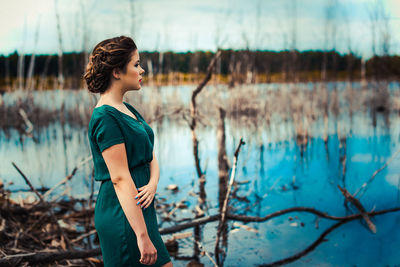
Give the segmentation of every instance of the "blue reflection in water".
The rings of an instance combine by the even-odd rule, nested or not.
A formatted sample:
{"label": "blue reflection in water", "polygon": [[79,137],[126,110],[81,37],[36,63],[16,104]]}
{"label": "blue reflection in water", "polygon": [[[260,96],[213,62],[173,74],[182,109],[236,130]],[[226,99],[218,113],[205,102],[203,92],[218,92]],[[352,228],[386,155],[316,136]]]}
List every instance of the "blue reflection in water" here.
{"label": "blue reflection in water", "polygon": [[[395,115],[391,120],[391,126],[385,127],[383,118],[378,116],[378,127],[373,129],[367,115],[355,114],[352,122],[339,117],[340,122],[351,128],[337,135],[337,124],[330,120],[328,136],[326,145],[322,136],[323,121],[317,121],[312,131],[314,137],[310,138],[303,155],[290,133],[282,137],[277,127],[256,132],[244,127],[239,130],[226,121],[226,147],[231,164],[233,153],[242,135],[246,143],[240,153],[235,181],[242,182],[236,194],[249,202],[231,199],[231,212],[253,216],[264,216],[272,212],[295,206],[311,207],[336,216],[343,216],[357,211],[352,207],[348,210],[344,204],[344,198],[336,185],[345,186],[350,193],[354,192],[399,149],[399,120]],[[15,162],[29,178],[35,187],[52,187],[72,171],[77,164],[90,155],[86,128],[77,128],[55,122],[45,129],[34,129],[39,142],[35,143],[29,138],[20,141],[20,135],[12,129],[8,138],[0,131],[0,177],[5,183],[14,182],[8,188],[13,190],[27,188],[23,180],[10,163]],[[251,266],[270,262],[296,254],[316,240],[321,233],[336,222],[324,219],[316,220],[316,216],[308,213],[291,213],[260,223],[248,223],[257,233],[244,230],[230,222],[229,229],[235,229],[229,235],[229,246],[225,266]],[[326,241],[306,256],[287,266],[310,266],[314,265],[333,266],[359,266],[394,265],[400,262],[398,251],[400,247],[400,212],[377,216],[371,220],[377,225],[377,234],[372,234],[361,220],[353,221],[340,227],[327,236]],[[190,190],[199,191],[194,165],[191,134],[188,126],[165,120],[152,126],[155,133],[155,152],[161,168],[158,196],[171,204],[186,197],[188,208],[176,212],[177,218],[193,218],[192,210],[197,203],[197,197],[189,195]],[[385,209],[400,205],[399,200],[400,156],[379,173],[360,200],[367,211]],[[211,128],[198,129],[198,134],[202,167],[207,173],[206,193],[209,209],[208,214],[215,214],[218,210],[218,173],[216,131]],[[89,163],[80,168],[67,187],[75,197],[88,197],[90,193],[90,182],[93,165]],[[203,244],[208,252],[213,252],[217,222],[212,222],[203,227]],[[180,255],[192,255],[192,242],[181,242]],[[176,194],[165,189],[172,183],[178,185],[180,189]],[[186,266],[187,262],[174,260],[174,266]],[[206,265],[212,264],[204,256],[200,261]],[[161,227],[171,226],[170,222],[164,222]],[[54,193],[60,195],[64,187]],[[96,182],[95,192],[100,188]],[[284,130],[293,128],[289,125]]]}

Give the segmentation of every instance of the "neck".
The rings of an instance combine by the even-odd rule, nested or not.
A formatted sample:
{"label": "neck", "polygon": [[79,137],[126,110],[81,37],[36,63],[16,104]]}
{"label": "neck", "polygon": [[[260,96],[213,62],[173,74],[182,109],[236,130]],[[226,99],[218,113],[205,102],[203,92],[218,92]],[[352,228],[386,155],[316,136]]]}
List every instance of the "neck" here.
{"label": "neck", "polygon": [[104,93],[100,95],[100,97],[99,102],[104,103],[115,105],[122,105],[123,103],[123,97],[125,93],[125,91],[121,88],[119,88],[115,86],[110,86]]}

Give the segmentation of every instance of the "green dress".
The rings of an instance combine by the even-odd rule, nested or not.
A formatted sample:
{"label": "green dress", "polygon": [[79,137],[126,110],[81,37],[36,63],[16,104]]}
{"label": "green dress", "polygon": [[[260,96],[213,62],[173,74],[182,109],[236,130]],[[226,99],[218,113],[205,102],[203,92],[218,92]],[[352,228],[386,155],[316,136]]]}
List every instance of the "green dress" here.
{"label": "green dress", "polygon": [[[94,109],[89,123],[88,132],[89,141],[94,163],[95,180],[101,182],[94,213],[95,228],[99,237],[101,250],[105,267],[133,266],[150,266],[139,263],[140,254],[135,233],[131,227],[121,207],[110,178],[110,175],[101,153],[110,146],[121,143],[125,143],[129,169],[131,175],[137,188],[144,186],[150,181],[150,163],[153,157],[154,133],[150,127],[136,109],[128,103],[123,102],[132,113],[136,115],[137,120],[130,116],[109,105],[103,105]],[[158,224],[153,200],[147,208],[142,210],[150,239],[157,250],[157,261],[153,266],[161,266],[171,260],[167,250],[158,230]]]}

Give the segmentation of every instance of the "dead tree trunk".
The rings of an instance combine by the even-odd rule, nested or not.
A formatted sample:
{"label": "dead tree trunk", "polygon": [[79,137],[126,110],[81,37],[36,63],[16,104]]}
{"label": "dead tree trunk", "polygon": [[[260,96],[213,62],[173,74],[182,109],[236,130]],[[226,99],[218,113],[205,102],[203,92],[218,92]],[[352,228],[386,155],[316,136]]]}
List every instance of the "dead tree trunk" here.
{"label": "dead tree trunk", "polygon": [[64,84],[63,67],[63,48],[61,26],[60,19],[57,7],[57,0],[55,0],[54,4],[55,8],[56,22],[57,26],[58,42],[58,85],[58,89],[63,89]]}
{"label": "dead tree trunk", "polygon": [[[227,157],[225,139],[225,119],[226,111],[221,107],[219,107],[219,119],[217,129],[218,156],[218,165],[219,187],[219,193],[218,195],[219,211],[221,215],[222,211],[226,194],[227,193],[229,169],[230,169]],[[221,227],[222,243],[222,247],[225,251],[227,248],[227,238],[228,228],[226,223]],[[216,256],[218,266],[222,264],[220,263],[224,261],[225,255],[223,255],[223,259],[220,261],[218,256]]]}

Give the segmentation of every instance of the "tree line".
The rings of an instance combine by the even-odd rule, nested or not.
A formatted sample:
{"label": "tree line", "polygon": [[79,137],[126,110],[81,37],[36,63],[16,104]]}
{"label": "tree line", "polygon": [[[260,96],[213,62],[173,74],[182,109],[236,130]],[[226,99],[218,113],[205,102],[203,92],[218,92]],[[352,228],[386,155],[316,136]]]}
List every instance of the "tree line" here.
{"label": "tree line", "polygon": [[[302,72],[317,72],[321,79],[338,80],[337,73],[346,73],[347,80],[359,79],[363,68],[365,69],[365,77],[376,79],[400,79],[400,55],[374,56],[367,60],[354,54],[341,54],[336,51],[323,51],[317,50],[299,51],[295,50],[277,51],[230,50],[221,50],[221,56],[216,68],[216,74],[228,75],[234,73],[252,73],[269,75],[279,73],[284,74],[284,81],[291,81],[296,80],[296,75]],[[190,73],[206,73],[208,64],[216,53],[209,51],[185,52],[156,52],[142,51],[140,55],[143,67],[148,74],[166,74],[171,72]],[[32,58],[31,54],[20,55],[16,52],[7,56],[0,56],[0,72],[5,80],[17,77],[19,64],[23,64],[21,77],[26,77],[28,73],[29,63]],[[63,53],[62,71],[63,77],[81,77],[84,71],[87,53],[79,52]],[[35,55],[34,64],[32,75],[51,76],[57,76],[59,72],[58,54],[49,55]],[[324,71],[330,74],[325,76]]]}

